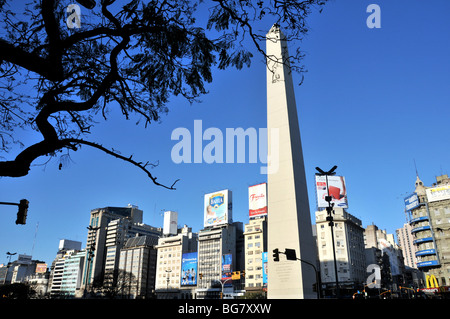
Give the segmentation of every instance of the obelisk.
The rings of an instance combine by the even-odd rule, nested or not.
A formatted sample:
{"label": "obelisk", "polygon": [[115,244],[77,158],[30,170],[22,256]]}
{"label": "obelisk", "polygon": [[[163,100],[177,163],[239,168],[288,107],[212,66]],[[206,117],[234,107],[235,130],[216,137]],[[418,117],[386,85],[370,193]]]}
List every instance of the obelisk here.
{"label": "obelisk", "polygon": [[[267,71],[267,110],[268,150],[278,149],[278,157],[268,153],[268,167],[279,167],[268,172],[268,299],[309,299],[316,298],[317,294],[313,291],[313,285],[316,281],[316,274],[313,267],[306,263],[299,261],[286,260],[285,254],[280,254],[280,261],[274,261],[272,257],[273,249],[278,248],[282,253],[287,249],[295,249],[296,257],[314,265],[316,264],[316,245],[313,237],[300,133],[292,76],[288,58],[287,40],[276,23],[270,30],[266,37]],[[270,134],[274,129],[279,134]],[[278,159],[278,163],[270,162]],[[272,143],[278,143],[277,147]]]}

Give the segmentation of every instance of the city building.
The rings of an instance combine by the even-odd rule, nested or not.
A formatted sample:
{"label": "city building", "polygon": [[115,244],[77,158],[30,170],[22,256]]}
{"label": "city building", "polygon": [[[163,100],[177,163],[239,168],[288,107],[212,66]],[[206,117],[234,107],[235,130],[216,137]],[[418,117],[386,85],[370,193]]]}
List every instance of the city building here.
{"label": "city building", "polygon": [[145,299],[154,297],[156,262],[156,251],[154,247],[157,243],[157,237],[147,235],[133,237],[128,239],[123,247],[120,251],[120,258],[118,266],[118,273],[115,285],[115,290],[114,295],[129,299]]}
{"label": "city building", "polygon": [[147,236],[153,238],[155,243],[161,235],[161,228],[158,228],[138,222],[133,222],[133,219],[124,218],[120,218],[109,222],[106,228],[106,240],[105,242],[106,252],[104,270],[105,275],[104,280],[104,285],[114,285],[116,281],[120,250],[128,239],[138,236]]}
{"label": "city building", "polygon": [[160,238],[156,246],[157,254],[156,277],[156,281],[155,285],[156,293],[158,299],[192,299],[195,295],[195,290],[197,283],[197,244],[198,237],[196,233],[192,233],[192,229],[184,225],[184,227],[178,230],[178,234],[174,235],[171,231],[172,236],[168,236]]}
{"label": "city building", "polygon": [[232,272],[244,270],[243,266],[242,254],[238,254],[236,247],[239,242],[243,243],[243,224],[237,221],[236,223],[222,224],[212,227],[205,228],[199,231],[198,238],[198,280],[196,293],[197,299],[218,299],[223,297],[223,293],[231,295],[238,291],[242,290],[242,285],[240,281],[234,283],[232,277]]}
{"label": "city building", "polygon": [[396,229],[397,240],[399,245],[402,250],[404,261],[405,266],[412,268],[417,268],[416,247],[413,242],[414,240],[412,233],[411,223],[405,223],[402,228]]}
{"label": "city building", "polygon": [[262,216],[249,219],[249,223],[245,225],[244,235],[245,259],[245,289],[247,293],[258,293],[263,295],[267,287],[267,216]]}
{"label": "city building", "polygon": [[395,241],[393,234],[389,234],[384,230],[379,229],[377,226],[372,224],[367,226],[364,233],[364,242],[366,250],[375,252],[376,256],[375,260],[378,260],[378,265],[382,268],[381,277],[381,282],[382,288],[397,290],[398,286],[404,283],[403,275],[405,270],[404,260],[402,250]]}
{"label": "city building", "polygon": [[69,250],[60,258],[55,263],[55,267],[53,270],[52,280],[50,288],[50,295],[54,297],[57,296],[59,297],[70,298],[74,297],[80,290],[83,266],[86,253],[84,250],[79,251],[73,250]]}
{"label": "city building", "polygon": [[[364,243],[364,229],[360,220],[346,211],[345,208],[334,208],[334,226],[333,230],[339,290],[341,296],[350,295],[357,289],[362,288],[366,278],[366,263]],[[321,291],[323,296],[334,296],[336,287],[336,279],[333,248],[333,243],[331,231],[327,218],[328,214],[326,210],[320,210],[315,212],[316,218],[316,228],[318,259],[319,261],[322,287]]]}
{"label": "city building", "polygon": [[116,278],[120,251],[127,239],[138,235],[161,236],[162,229],[153,227],[143,224],[143,211],[136,206],[130,204],[126,207],[111,207],[99,208],[91,210],[86,245],[86,254],[82,286],[83,292],[87,286],[94,285],[98,287],[109,286],[114,286]]}
{"label": "city building", "polygon": [[86,254],[85,250],[81,250],[81,242],[70,241],[61,239],[58,252],[56,257],[52,263],[49,279],[49,286],[48,291],[51,297],[56,298],[72,298],[82,293],[80,290],[84,264],[84,261]]}
{"label": "city building", "polygon": [[425,186],[417,175],[415,185],[415,192],[405,200],[410,217],[411,232],[414,238],[414,245],[416,246],[417,268],[424,272],[426,285],[427,292],[442,293],[448,293],[450,284],[450,180],[447,175],[436,176],[436,182],[430,187]]}

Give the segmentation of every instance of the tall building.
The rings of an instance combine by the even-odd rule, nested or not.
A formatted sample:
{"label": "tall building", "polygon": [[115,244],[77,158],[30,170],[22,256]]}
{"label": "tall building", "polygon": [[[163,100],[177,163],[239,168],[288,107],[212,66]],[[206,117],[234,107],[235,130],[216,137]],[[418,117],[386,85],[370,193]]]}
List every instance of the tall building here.
{"label": "tall building", "polygon": [[152,226],[140,223],[134,222],[130,219],[126,218],[121,218],[109,222],[106,228],[106,240],[105,244],[106,248],[106,252],[104,269],[105,275],[105,284],[110,284],[114,285],[116,279],[119,260],[119,254],[121,249],[128,239],[138,236],[149,236],[156,243],[161,234],[161,228],[157,228]]}
{"label": "tall building", "polygon": [[[270,254],[275,249],[282,251],[286,249],[295,249],[297,257],[314,264],[317,258],[312,229],[300,133],[292,76],[288,60],[289,56],[286,39],[277,24],[274,24],[266,36],[267,74],[267,113],[268,147],[269,152],[267,161],[268,165],[268,210],[270,214],[268,221],[268,250]],[[312,290],[316,280],[315,270],[310,265],[297,261],[287,261],[283,254],[278,262],[269,257],[268,261],[268,298],[272,299],[281,298],[287,299],[304,298],[316,298],[316,293]]]}
{"label": "tall building", "polygon": [[139,234],[144,235],[152,235],[157,237],[161,236],[162,229],[143,224],[143,211],[138,209],[138,207],[133,205],[129,205],[126,207],[109,207],[93,209],[91,212],[86,245],[86,252],[87,256],[85,262],[82,284],[82,289],[87,285],[92,285],[94,282],[100,286],[105,284],[105,278],[107,285],[114,285],[117,273],[114,273],[118,263],[120,250],[123,246],[126,240]]}
{"label": "tall building", "polygon": [[417,268],[425,273],[426,279],[426,288],[434,288],[437,286],[446,287],[450,286],[450,180],[447,175],[436,176],[436,182],[430,187],[425,186],[417,175],[415,186],[415,193],[412,195],[417,197],[409,207],[411,231],[414,238],[414,245],[416,246]]}
{"label": "tall building", "polygon": [[186,299],[190,299],[194,297],[197,280],[197,241],[198,237],[196,233],[192,233],[192,229],[184,225],[177,235],[168,236],[160,238],[156,246],[157,254],[156,275],[155,290],[158,299],[170,299],[175,298]]}
{"label": "tall building", "polygon": [[382,267],[383,271],[381,274],[381,283],[384,288],[391,289],[395,289],[403,283],[403,276],[405,269],[404,260],[402,251],[396,242],[395,243],[394,235],[388,233],[384,230],[379,229],[377,226],[372,224],[367,226],[364,233],[365,250],[370,250],[374,248],[379,250],[380,256],[379,260],[384,266]]}
{"label": "tall building", "polygon": [[[334,240],[338,277],[338,282],[341,295],[347,295],[353,293],[356,289],[360,289],[367,276],[366,271],[366,264],[364,242],[364,229],[360,220],[346,211],[344,208],[334,208]],[[331,232],[328,219],[326,219],[328,215],[326,210],[316,211],[316,223],[317,245],[320,269],[322,288],[322,293],[326,296],[333,296],[336,282],[336,277],[334,263],[333,245]]]}
{"label": "tall building", "polygon": [[133,299],[140,298],[145,299],[154,297],[156,262],[156,252],[155,247],[157,243],[157,238],[153,236],[137,236],[127,239],[126,242],[120,250],[120,255],[118,267],[118,272],[115,285],[116,291],[122,298]]}
{"label": "tall building", "polygon": [[196,294],[197,299],[217,299],[221,297],[222,291],[234,291],[233,287],[233,283],[231,275],[233,271],[240,271],[244,270],[241,256],[236,249],[240,241],[242,244],[243,230],[242,223],[237,222],[235,223],[222,224],[200,230],[198,236],[198,278]]}
{"label": "tall building", "polygon": [[244,237],[245,241],[244,248],[245,246],[245,288],[246,292],[263,293],[263,291],[267,286],[266,270],[267,264],[266,260],[267,256],[267,216],[260,216],[262,217],[250,219],[248,224],[245,225]]}
{"label": "tall building", "polygon": [[402,228],[397,229],[396,232],[398,243],[402,250],[405,265],[412,268],[417,268],[416,253],[416,247],[413,243],[414,239],[411,231],[412,229],[410,223],[405,223]]}
{"label": "tall building", "polygon": [[64,239],[60,240],[57,254],[50,268],[51,268],[49,282],[49,288],[48,290],[51,296],[55,297],[56,296],[73,297],[82,293],[80,290],[84,264],[84,260],[86,252],[81,249],[82,242]]}

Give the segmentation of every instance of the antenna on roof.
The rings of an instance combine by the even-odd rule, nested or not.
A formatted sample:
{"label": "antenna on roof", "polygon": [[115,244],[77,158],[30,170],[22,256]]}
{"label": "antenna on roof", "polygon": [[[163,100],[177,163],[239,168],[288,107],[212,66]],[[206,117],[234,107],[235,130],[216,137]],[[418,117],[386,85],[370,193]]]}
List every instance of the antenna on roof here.
{"label": "antenna on roof", "polygon": [[416,173],[417,178],[418,177],[418,173],[415,159],[413,159]]}

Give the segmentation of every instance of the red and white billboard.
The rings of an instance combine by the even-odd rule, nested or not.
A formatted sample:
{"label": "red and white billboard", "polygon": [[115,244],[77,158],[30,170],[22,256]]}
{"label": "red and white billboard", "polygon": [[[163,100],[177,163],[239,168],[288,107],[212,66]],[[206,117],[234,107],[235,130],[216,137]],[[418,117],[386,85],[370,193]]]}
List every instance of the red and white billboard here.
{"label": "red and white billboard", "polygon": [[267,183],[262,183],[255,185],[249,187],[249,216],[250,218],[254,217],[267,215],[268,212],[267,207]]}
{"label": "red and white billboard", "polygon": [[328,207],[328,202],[324,200],[328,193],[329,188],[329,194],[331,197],[331,203],[334,203],[334,207],[348,208],[347,198],[347,194],[345,180],[344,176],[328,176],[328,190],[327,185],[326,176],[316,176],[316,190],[318,207],[321,208]]}

